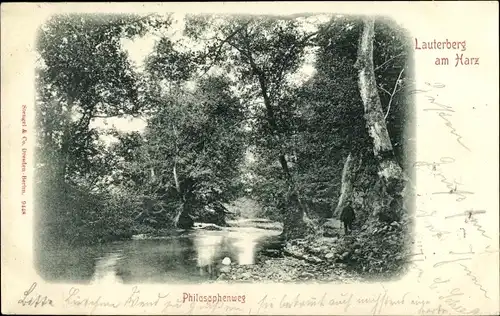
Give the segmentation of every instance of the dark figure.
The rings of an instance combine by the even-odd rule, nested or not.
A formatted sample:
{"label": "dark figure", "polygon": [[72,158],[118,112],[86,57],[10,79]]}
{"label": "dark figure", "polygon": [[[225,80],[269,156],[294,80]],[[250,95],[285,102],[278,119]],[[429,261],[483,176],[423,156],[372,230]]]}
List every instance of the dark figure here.
{"label": "dark figure", "polygon": [[191,217],[187,212],[183,211],[179,216],[178,220],[176,224],[177,228],[184,229],[191,229],[194,225],[194,221]]}
{"label": "dark figure", "polygon": [[354,222],[355,218],[355,214],[350,202],[348,202],[346,206],[343,209],[340,216],[340,220],[343,222],[346,235],[350,233],[352,230],[352,223]]}

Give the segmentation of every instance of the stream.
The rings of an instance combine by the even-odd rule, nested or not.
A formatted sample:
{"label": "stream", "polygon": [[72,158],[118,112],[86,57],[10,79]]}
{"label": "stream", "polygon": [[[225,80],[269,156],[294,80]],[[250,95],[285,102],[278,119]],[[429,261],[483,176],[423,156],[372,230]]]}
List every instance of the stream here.
{"label": "stream", "polygon": [[49,281],[58,282],[99,283],[196,283],[218,278],[219,272],[230,260],[231,264],[242,265],[250,265],[255,263],[257,252],[265,247],[272,237],[281,234],[281,229],[275,228],[280,224],[261,219],[248,219],[229,222],[230,227],[219,227],[209,224],[195,223],[195,229],[187,231],[181,231],[173,236],[163,237],[135,236],[130,240],[119,241],[96,245],[77,247],[52,247],[45,245],[43,250],[38,253],[38,264],[41,275]]}

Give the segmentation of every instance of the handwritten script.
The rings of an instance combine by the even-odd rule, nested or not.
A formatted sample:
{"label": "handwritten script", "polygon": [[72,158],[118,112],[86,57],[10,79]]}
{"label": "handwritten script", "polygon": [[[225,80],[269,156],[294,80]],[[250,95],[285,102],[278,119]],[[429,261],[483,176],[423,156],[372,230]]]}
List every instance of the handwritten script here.
{"label": "handwritten script", "polygon": [[[480,238],[491,239],[479,221],[478,216],[486,214],[487,210],[472,209],[464,205],[464,201],[472,202],[467,200],[474,196],[475,192],[466,189],[466,184],[458,180],[459,173],[455,178],[452,173],[462,169],[455,165],[458,159],[445,152],[436,152],[437,156],[433,161],[417,161],[414,165],[420,176],[426,179],[426,186],[418,189],[427,191],[420,194],[420,199],[426,199],[428,207],[421,207],[416,209],[416,217],[420,219],[423,237],[430,236],[432,240],[425,242],[436,249],[426,253],[426,249],[420,250],[427,260],[439,259],[435,260],[430,269],[417,269],[419,274],[434,275],[431,283],[428,287],[437,297],[440,303],[438,310],[431,311],[434,314],[456,314],[473,315],[480,314],[481,303],[471,308],[470,297],[479,295],[488,300],[490,299],[488,292],[478,276],[471,267],[477,253],[474,249],[489,248]],[[453,106],[440,99],[446,87],[443,83],[425,83],[425,88],[412,91],[413,94],[422,94],[428,104],[423,108],[423,112],[432,112],[437,114],[459,149],[465,150],[464,155],[471,152],[470,147],[465,143],[464,138],[454,125],[452,120],[457,111]],[[449,210],[456,210],[451,215]],[[444,210],[438,207],[444,205]],[[462,219],[463,221],[453,221]]]}
{"label": "handwritten script", "polygon": [[[414,215],[418,235],[413,243],[414,247],[410,260],[409,273],[416,273],[416,277],[410,280],[419,285],[416,289],[400,287],[396,290],[385,284],[374,284],[375,290],[346,291],[342,286],[332,285],[329,291],[316,290],[311,292],[266,293],[262,291],[248,292],[248,304],[182,302],[182,290],[149,291],[133,285],[121,294],[103,294],[98,291],[90,291],[86,288],[74,286],[63,292],[61,305],[71,310],[82,310],[88,313],[105,312],[119,313],[124,310],[137,314],[143,313],[208,314],[252,314],[291,313],[302,314],[310,311],[327,310],[333,313],[366,314],[378,315],[399,313],[425,315],[477,315],[491,312],[482,307],[482,303],[497,299],[486,281],[485,275],[478,271],[477,262],[486,257],[497,255],[498,251],[492,243],[495,234],[486,229],[484,220],[489,210],[484,207],[471,207],[480,192],[470,188],[460,175],[462,154],[455,155],[444,148],[442,152],[433,152],[430,159],[415,162],[413,166],[426,185],[417,187],[417,199],[426,202],[416,207]],[[447,86],[441,83],[425,83],[424,89],[415,89],[411,93],[422,97],[427,103],[420,109],[424,112],[436,113],[451,143],[465,155],[473,153],[453,120],[460,112],[440,97]],[[43,293],[34,281],[21,295],[18,304],[29,307],[55,306],[54,300]]]}
{"label": "handwritten script", "polygon": [[51,299],[47,296],[39,293],[35,291],[37,286],[37,282],[33,282],[30,286],[26,291],[25,290],[21,299],[19,299],[18,304],[25,306],[38,307],[49,306],[54,307],[53,300]]}

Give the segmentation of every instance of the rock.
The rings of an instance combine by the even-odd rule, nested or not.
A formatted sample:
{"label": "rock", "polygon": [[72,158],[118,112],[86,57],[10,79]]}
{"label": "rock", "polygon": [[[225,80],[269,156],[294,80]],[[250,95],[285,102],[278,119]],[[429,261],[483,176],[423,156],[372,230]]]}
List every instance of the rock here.
{"label": "rock", "polygon": [[242,277],[246,279],[250,278],[251,277],[251,273],[249,272],[245,272],[241,274]]}
{"label": "rock", "polygon": [[220,272],[225,273],[229,273],[231,269],[230,266],[226,265],[224,267],[223,265],[220,269]]}
{"label": "rock", "polygon": [[222,264],[227,266],[228,265],[232,264],[231,263],[231,259],[229,257],[225,257],[222,261]]}
{"label": "rock", "polygon": [[280,251],[279,250],[271,249],[267,249],[263,251],[263,254],[270,257],[280,257],[281,255]]}
{"label": "rock", "polygon": [[333,237],[337,235],[337,233],[335,232],[333,232],[325,230],[323,234],[323,236],[328,237]]}
{"label": "rock", "polygon": [[336,242],[338,238],[336,237],[323,237],[316,241],[322,244],[331,244]]}
{"label": "rock", "polygon": [[340,220],[332,218],[330,218],[325,222],[323,226],[326,228],[340,229],[339,228],[341,227],[341,223]]}
{"label": "rock", "polygon": [[317,257],[311,257],[311,261],[314,261],[316,263],[320,263],[324,261]]}
{"label": "rock", "polygon": [[310,248],[310,252],[315,253],[313,254],[317,254],[321,252],[321,248],[319,247],[312,247],[314,248]]}
{"label": "rock", "polygon": [[334,253],[329,253],[324,256],[326,257],[324,258],[329,259],[334,257]]}
{"label": "rock", "polygon": [[221,231],[222,229],[222,228],[216,225],[206,225],[208,226],[204,226],[200,228],[200,229],[212,231]]}
{"label": "rock", "polygon": [[309,272],[303,272],[301,276],[304,277],[309,277],[307,278],[314,277],[314,274],[313,274]]}
{"label": "rock", "polygon": [[224,281],[229,279],[227,275],[226,274],[222,274],[216,279],[219,280],[224,280]]}
{"label": "rock", "polygon": [[329,252],[329,251],[331,247],[330,247],[326,245],[322,246],[320,248],[323,253],[325,253]]}
{"label": "rock", "polygon": [[131,237],[133,241],[134,240],[141,240],[146,239],[146,235],[144,234],[140,234],[138,235],[134,235]]}

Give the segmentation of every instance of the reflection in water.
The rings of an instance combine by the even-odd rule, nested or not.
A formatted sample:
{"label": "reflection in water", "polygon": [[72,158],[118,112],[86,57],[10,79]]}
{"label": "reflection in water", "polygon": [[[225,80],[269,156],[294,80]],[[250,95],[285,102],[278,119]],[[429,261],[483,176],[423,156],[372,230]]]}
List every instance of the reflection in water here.
{"label": "reflection in water", "polygon": [[39,266],[41,274],[50,281],[105,283],[198,283],[210,279],[216,278],[225,258],[239,265],[254,264],[257,247],[265,247],[267,238],[279,234],[279,231],[268,230],[246,227],[235,227],[219,231],[195,230],[181,235],[156,239],[130,240],[91,246],[72,247],[57,245],[44,245],[44,249],[41,253]]}
{"label": "reflection in water", "polygon": [[260,244],[265,244],[265,238],[277,234],[272,234],[272,231],[263,230],[251,227],[247,227],[243,228],[240,228],[229,235],[232,237],[236,255],[237,255],[237,260],[239,265],[250,265],[255,263],[255,257],[257,246]]}
{"label": "reflection in water", "polygon": [[256,236],[246,235],[241,239],[235,242],[234,241],[234,245],[237,250],[237,260],[238,264],[243,265],[247,265],[254,264],[255,258],[255,250],[257,243]]}
{"label": "reflection in water", "polygon": [[91,282],[92,284],[115,283],[122,283],[123,281],[120,276],[118,278],[116,269],[118,261],[121,259],[121,255],[118,253],[108,253],[103,257],[98,258],[96,262],[95,272],[93,278]]}
{"label": "reflection in water", "polygon": [[205,270],[210,275],[208,276],[213,277],[215,273],[214,268],[214,264],[217,264],[217,259],[221,252],[224,236],[216,233],[209,233],[205,234],[196,234],[194,238],[194,243],[197,254],[196,262],[201,276],[205,275]]}

